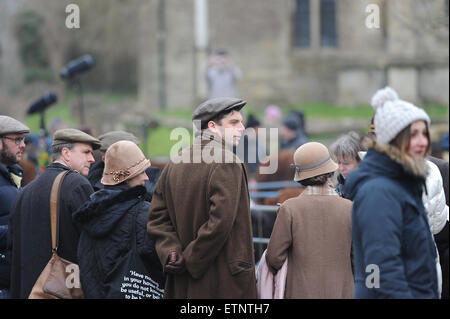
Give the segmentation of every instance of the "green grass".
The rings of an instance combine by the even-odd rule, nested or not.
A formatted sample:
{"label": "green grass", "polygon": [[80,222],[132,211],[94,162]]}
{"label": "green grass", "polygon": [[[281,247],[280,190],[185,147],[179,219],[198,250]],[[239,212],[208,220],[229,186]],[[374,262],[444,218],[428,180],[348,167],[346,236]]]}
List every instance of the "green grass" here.
{"label": "green grass", "polygon": [[448,121],[449,119],[449,108],[441,105],[431,104],[424,106],[424,109],[432,120]]}
{"label": "green grass", "polygon": [[[287,115],[290,111],[296,110],[303,111],[306,119],[330,119],[349,118],[368,119],[369,122],[372,117],[374,112],[372,107],[368,105],[362,105],[350,107],[348,106],[336,106],[329,103],[318,103],[293,104],[283,107],[282,110],[283,116]],[[433,121],[448,121],[448,107],[434,104],[429,104],[422,107],[425,108],[424,109]],[[250,106],[246,108],[246,114],[252,114],[261,122],[263,119],[263,111],[255,110]]]}
{"label": "green grass", "polygon": [[[283,116],[292,110],[302,110],[305,114],[306,120],[311,119],[327,119],[352,118],[357,118],[370,120],[373,114],[373,109],[367,105],[353,107],[337,106],[325,103],[307,103],[303,104],[294,104],[286,106],[282,108]],[[142,149],[150,158],[164,156],[168,156],[172,147],[181,141],[179,137],[178,140],[170,140],[170,135],[173,128],[160,126],[156,128],[150,129],[148,139],[146,145],[141,145]],[[53,119],[60,118],[66,123],[76,128],[79,124],[78,117],[71,114],[70,107],[76,97],[75,92],[68,92],[63,99],[56,104],[51,106],[45,113],[45,122],[48,130]],[[152,117],[157,120],[170,118],[183,119],[190,122],[193,110],[189,108],[172,108],[174,109],[159,110],[153,113]],[[423,106],[425,110],[433,121],[438,122],[448,121],[448,107],[432,104]],[[40,122],[40,117],[38,113],[27,117],[26,123],[34,133],[39,132]],[[115,93],[110,93],[104,96],[105,104],[119,102],[129,96]],[[253,114],[256,118],[262,122],[263,118],[263,111],[248,105],[244,110],[246,114]],[[337,137],[333,135],[317,135],[309,137],[312,140],[322,141],[327,144]],[[191,136],[189,143],[185,142],[182,147],[189,146],[192,142],[192,132],[189,130]]]}
{"label": "green grass", "polygon": [[182,138],[178,136],[176,140],[171,140],[170,138],[173,128],[165,127],[162,126],[149,130],[149,136],[147,142],[147,149],[145,149],[145,145],[142,147],[144,152],[148,156],[151,158],[153,157],[168,156],[172,147],[176,144],[182,148],[187,147],[192,143],[192,132],[188,129],[189,135],[189,141],[182,141]]}
{"label": "green grass", "polygon": [[366,118],[370,119],[373,113],[373,109],[368,106],[346,107],[338,107],[330,104],[320,103],[308,103],[306,104],[290,105],[284,109],[284,114],[286,114],[291,110],[300,110],[304,112],[306,118],[319,118],[323,119],[336,118],[343,118],[347,117],[360,118]]}
{"label": "green grass", "polygon": [[[374,111],[372,107],[367,105],[362,105],[353,107],[339,106],[340,107],[334,105],[322,103],[309,103],[307,104],[291,105],[286,108],[286,110],[303,110],[306,118],[317,118],[322,119],[339,118],[343,118],[347,117],[352,118],[366,118],[370,120],[372,118]],[[448,119],[448,107],[431,104],[423,106],[425,110],[431,118],[436,120],[441,119]]]}
{"label": "green grass", "polygon": [[110,103],[117,103],[127,99],[128,98],[133,98],[134,96],[129,94],[125,94],[113,92],[109,92],[104,95],[104,102],[106,105]]}
{"label": "green grass", "polygon": [[193,110],[192,109],[184,108],[176,108],[174,109],[158,110],[152,113],[152,117],[155,119],[171,118],[182,119],[186,120],[191,121],[192,117]]}

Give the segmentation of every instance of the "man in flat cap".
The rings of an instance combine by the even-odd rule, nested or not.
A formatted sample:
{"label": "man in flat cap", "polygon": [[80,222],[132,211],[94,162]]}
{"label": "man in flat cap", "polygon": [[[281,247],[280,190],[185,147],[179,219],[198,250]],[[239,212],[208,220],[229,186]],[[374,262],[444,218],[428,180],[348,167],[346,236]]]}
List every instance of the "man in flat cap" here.
{"label": "man in flat cap", "polygon": [[8,227],[8,221],[11,207],[18,193],[23,174],[23,170],[18,164],[21,160],[24,154],[25,146],[24,140],[26,134],[30,132],[28,127],[15,119],[8,116],[0,115],[0,298],[8,298],[9,294],[10,270],[10,265],[7,260],[6,251]]}
{"label": "man in flat cap", "polygon": [[[99,138],[101,145],[98,151],[99,151],[101,155],[101,159],[96,161],[91,167],[92,168],[89,170],[88,179],[96,192],[104,187],[101,181],[102,176],[105,165],[104,160],[106,151],[110,145],[122,140],[134,142],[137,146],[140,143],[137,137],[133,134],[128,132],[118,130],[120,131],[111,131],[103,134],[99,136]],[[162,170],[158,167],[150,166],[145,171],[149,179],[145,183],[145,185],[147,192],[145,195],[145,200],[151,201],[153,192],[157,182],[161,174]]]}
{"label": "man in flat cap", "polygon": [[44,173],[23,188],[13,205],[9,222],[8,249],[11,254],[11,298],[28,298],[34,284],[52,255],[50,216],[50,195],[53,182],[59,173],[68,170],[70,171],[62,182],[59,201],[59,239],[58,256],[77,264],[77,249],[80,232],[72,220],[72,215],[89,197],[93,193],[93,189],[86,177],[94,160],[92,152],[101,146],[99,140],[77,129],[68,128],[56,131],[53,137],[52,150],[52,163],[48,165]]}
{"label": "man in flat cap", "polygon": [[[151,205],[147,229],[154,240],[157,252],[166,274],[165,298],[256,298],[255,268],[246,170],[244,164],[237,159],[231,150],[232,146],[237,144],[244,130],[243,119],[240,110],[247,102],[234,98],[219,98],[206,101],[193,112],[194,123],[201,129],[192,146],[182,151],[180,157],[185,160],[179,162],[171,161],[166,165],[156,186]],[[192,159],[202,153],[200,162]],[[230,157],[231,161],[223,160]]]}

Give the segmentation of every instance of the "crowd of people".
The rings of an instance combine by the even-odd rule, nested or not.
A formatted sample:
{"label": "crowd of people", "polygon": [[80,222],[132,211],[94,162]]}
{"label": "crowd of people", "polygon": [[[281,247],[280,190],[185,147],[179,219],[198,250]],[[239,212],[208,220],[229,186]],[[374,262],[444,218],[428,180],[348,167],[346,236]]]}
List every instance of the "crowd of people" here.
{"label": "crowd of people", "polygon": [[[121,131],[106,132],[97,138],[79,129],[61,128],[52,135],[50,164],[27,185],[22,186],[23,170],[21,165],[30,128],[10,116],[0,115],[0,298],[29,298],[32,290],[53,253],[79,266],[79,280],[85,298],[188,298],[230,298],[234,299],[277,298],[351,299],[356,298],[417,298],[448,299],[448,162],[430,156],[430,119],[424,110],[400,98],[392,88],[387,87],[376,92],[370,102],[374,109],[373,126],[364,138],[353,132],[343,135],[328,148],[324,144],[308,140],[302,112],[291,112],[281,122],[279,109],[272,104],[267,110],[268,120],[280,121],[280,148],[290,150],[290,165],[279,163],[303,189],[300,193],[280,203],[267,248],[260,261],[255,260],[249,191],[249,184],[257,166],[238,156],[235,151],[245,131],[243,111],[247,101],[234,97],[211,98],[198,106],[192,114],[193,122],[200,125],[192,145],[180,152],[181,162],[169,161],[162,170],[154,166],[138,147],[139,141],[132,133]],[[53,249],[50,211],[54,180],[62,172],[67,172],[62,182],[58,202],[58,246]],[[246,140],[247,147],[257,147],[258,135]],[[249,116],[248,127],[258,127],[261,123]]]}

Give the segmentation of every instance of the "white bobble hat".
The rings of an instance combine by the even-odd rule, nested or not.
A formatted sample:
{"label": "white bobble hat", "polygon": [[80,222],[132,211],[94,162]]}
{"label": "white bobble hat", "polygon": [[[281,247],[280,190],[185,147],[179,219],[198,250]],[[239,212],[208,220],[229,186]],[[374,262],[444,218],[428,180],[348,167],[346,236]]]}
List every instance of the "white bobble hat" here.
{"label": "white bobble hat", "polygon": [[371,100],[371,104],[375,111],[374,119],[374,123],[376,134],[376,138],[379,143],[386,144],[390,142],[405,128],[409,125],[419,120],[424,120],[430,127],[430,118],[424,110],[406,101],[400,100],[396,91],[389,87],[386,87],[377,91],[373,96]]}

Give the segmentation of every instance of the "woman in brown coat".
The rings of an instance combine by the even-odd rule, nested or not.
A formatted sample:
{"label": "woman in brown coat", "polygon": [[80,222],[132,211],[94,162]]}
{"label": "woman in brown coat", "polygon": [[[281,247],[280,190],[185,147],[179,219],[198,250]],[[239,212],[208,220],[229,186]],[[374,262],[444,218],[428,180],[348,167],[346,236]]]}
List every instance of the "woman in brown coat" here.
{"label": "woman in brown coat", "polygon": [[328,180],[337,168],[337,164],[331,160],[328,150],[323,144],[311,142],[303,145],[296,150],[294,157],[296,171],[294,180],[302,183],[306,188],[298,197],[287,200],[280,207],[267,250],[266,261],[270,269],[276,273],[282,266],[284,261],[288,257],[288,270],[286,282],[285,298],[313,298],[317,299],[332,298],[353,298],[353,277],[351,267],[351,210],[352,204],[349,200],[339,197],[332,187],[328,186]]}

